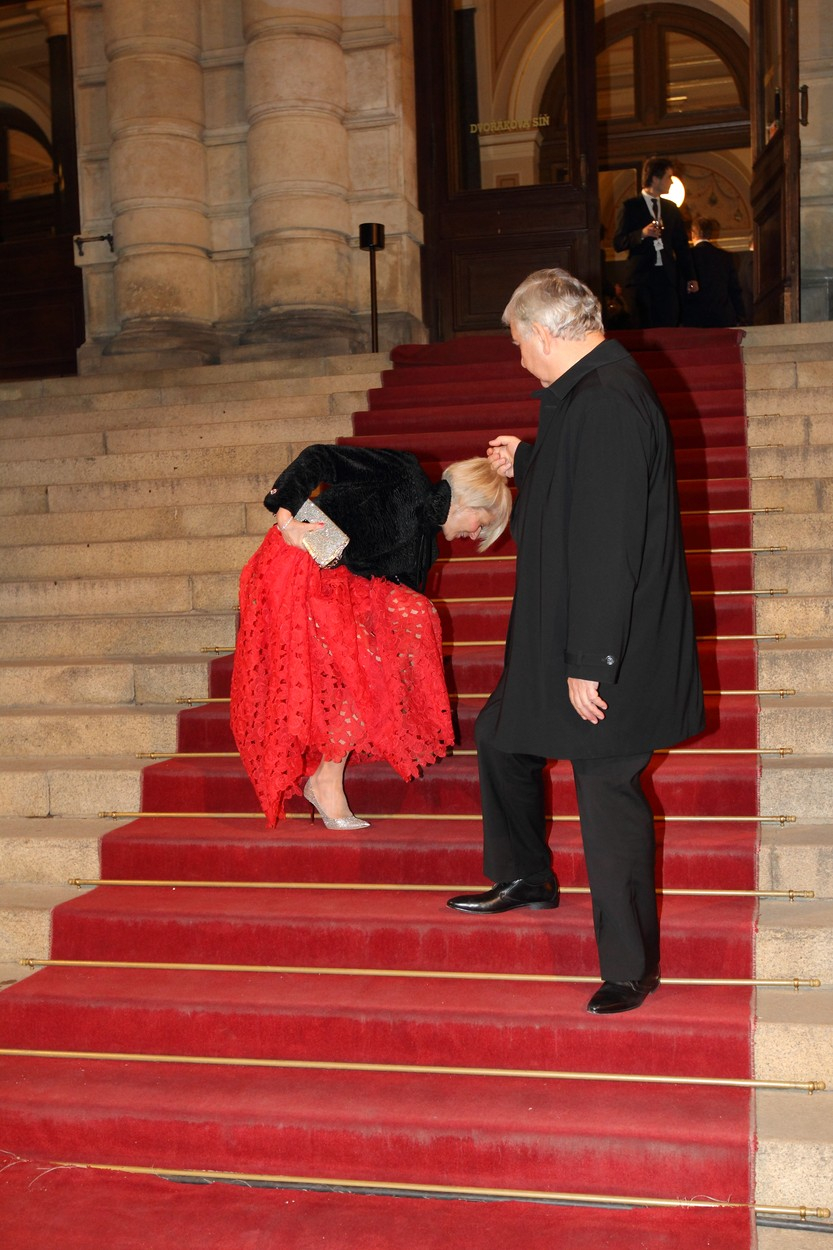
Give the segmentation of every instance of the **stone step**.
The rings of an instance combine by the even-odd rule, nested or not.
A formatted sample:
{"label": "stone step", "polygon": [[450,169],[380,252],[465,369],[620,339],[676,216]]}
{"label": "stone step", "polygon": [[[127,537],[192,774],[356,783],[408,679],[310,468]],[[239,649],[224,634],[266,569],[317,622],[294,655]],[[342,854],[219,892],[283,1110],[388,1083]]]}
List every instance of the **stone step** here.
{"label": "stone step", "polygon": [[0,490],[0,515],[73,514],[88,512],[139,511],[158,509],[179,509],[195,505],[224,507],[230,504],[262,504],[266,491],[299,449],[281,446],[268,453],[270,463],[257,472],[200,477],[159,478],[109,482],[37,484]]}
{"label": "stone step", "polygon": [[[236,607],[239,571],[244,559],[228,574],[211,574],[143,576],[70,578],[66,580],[48,579],[33,581],[0,582],[0,618],[87,618],[97,616],[162,613],[166,609],[173,613],[214,612]],[[251,539],[250,552],[257,546],[257,539]]]}
{"label": "stone step", "polygon": [[[260,536],[243,535],[229,536],[206,536],[148,540],[144,539],[75,543],[30,545],[10,548],[3,553],[2,568],[3,584],[15,580],[96,578],[104,571],[108,581],[123,577],[197,574],[240,570],[259,544]],[[268,517],[267,510],[263,509],[264,518]]]}
{"label": "stone step", "polygon": [[0,756],[0,816],[96,818],[101,811],[138,811],[140,802],[142,762],[131,755],[93,758],[41,757],[30,759]]}
{"label": "stone step", "polygon": [[44,397],[0,401],[3,419],[0,423],[0,461],[12,453],[11,440],[44,438],[55,430],[56,413],[60,411],[61,435],[78,437],[104,430],[111,431],[168,425],[167,417],[176,426],[201,425],[216,422],[227,423],[232,415],[243,420],[272,420],[301,416],[348,415],[367,406],[367,391],[380,385],[380,373],[355,374],[335,388],[329,376],[300,379],[239,381],[225,386],[195,383],[187,387],[128,388],[101,393],[82,392],[60,399]]}
{"label": "stone step", "polygon": [[[771,515],[772,525],[777,526],[779,518],[793,514],[812,515],[833,512],[833,479],[821,477],[810,477],[802,478],[777,476],[763,476],[751,482],[750,495],[752,506],[756,508],[780,508],[782,512]],[[752,524],[759,522],[756,516]]]}
{"label": "stone step", "polygon": [[784,588],[792,594],[825,594],[833,590],[833,550],[821,549],[757,554],[754,561],[754,583],[757,589]]}
{"label": "stone step", "polygon": [[195,446],[172,450],[150,450],[90,457],[13,461],[0,464],[0,487],[55,483],[114,483],[148,479],[256,474],[263,469],[264,462],[287,461],[296,453],[287,451],[290,445],[299,448],[314,442],[333,442],[338,436],[351,434],[351,422],[342,416],[322,419],[307,418],[285,423],[271,445],[260,439],[248,445],[234,443],[218,446]]}
{"label": "stone step", "polygon": [[[750,446],[748,463],[750,474],[755,477],[782,476],[787,479],[803,479],[807,478],[828,479],[833,478],[833,435],[829,440],[814,446]],[[774,439],[765,441],[779,442],[783,440]]]}
{"label": "stone step", "polygon": [[[249,510],[261,523],[259,532],[263,532],[272,518],[260,502],[250,505],[242,501],[179,507],[131,508],[67,513],[59,512],[6,516],[0,528],[0,547],[30,548],[42,544],[54,546],[81,543],[155,541],[182,538],[214,539],[220,537],[240,536],[247,532]],[[2,569],[8,569],[7,556],[2,556]]]}
{"label": "stone step", "polygon": [[60,658],[37,660],[0,661],[0,708],[45,705],[56,707],[83,704],[148,704],[175,703],[181,696],[199,700],[209,696],[209,657],[202,655],[190,657],[177,655],[153,660],[140,656],[109,659],[98,657],[72,661]]}
{"label": "stone step", "polygon": [[786,901],[761,899],[759,924],[756,947],[756,976],[760,978],[790,979],[797,978],[818,978],[823,982],[833,982],[833,945],[830,941],[830,932],[833,927],[833,899],[825,899]]}
{"label": "stone step", "polygon": [[209,366],[164,368],[124,369],[116,373],[88,373],[77,376],[5,381],[0,384],[0,404],[45,398],[60,402],[63,408],[77,396],[99,394],[116,397],[124,391],[138,391],[158,393],[160,389],[200,387],[203,393],[212,387],[233,387],[261,381],[278,388],[286,383],[315,386],[322,380],[326,387],[332,387],[335,381],[343,378],[353,385],[353,379],[362,374],[377,376],[391,365],[386,353],[358,353],[354,355],[281,357],[235,363],[229,362]]}
{"label": "stone step", "polygon": [[833,898],[833,825],[828,818],[782,826],[762,824],[758,869],[759,888],[783,890],[813,890],[818,898]]}
{"label": "stone step", "polygon": [[759,795],[760,810],[771,814],[796,816],[798,823],[829,819],[831,812],[831,795],[833,791],[833,755],[795,755],[783,758],[765,757],[762,762]]}
{"label": "stone step", "polygon": [[785,634],[794,644],[796,639],[815,638],[829,636],[830,624],[833,619],[833,594],[792,594],[773,596],[759,596],[756,601],[756,626],[758,634],[769,635]]}
{"label": "stone step", "polygon": [[745,327],[743,332],[742,352],[744,359],[797,359],[802,349],[811,348],[822,356],[828,355],[833,348],[833,322],[808,322],[785,325],[766,325]]}
{"label": "stone step", "polygon": [[107,821],[98,818],[82,819],[51,819],[12,817],[0,817],[0,854],[2,858],[4,879],[7,883],[38,885],[51,884],[65,886],[71,878],[94,879],[100,875],[100,839],[110,830],[128,822]]}
{"label": "stone step", "polygon": [[760,738],[765,744],[791,746],[797,755],[823,755],[833,747],[833,693],[822,692],[810,694],[800,692],[795,695],[783,698],[765,695],[760,697]]}
{"label": "stone step", "polygon": [[758,663],[759,685],[760,689],[791,688],[802,691],[833,691],[833,641],[829,638],[809,638],[800,640],[785,639],[781,641],[765,640],[758,643]]}
{"label": "stone step", "polygon": [[747,392],[793,390],[799,388],[815,388],[833,385],[833,361],[830,356],[833,346],[828,343],[825,356],[797,355],[792,359],[772,359],[769,351],[763,359],[750,359],[745,362],[745,387]]}
{"label": "stone step", "polygon": [[23,759],[84,755],[98,759],[142,752],[175,752],[177,748],[177,717],[182,708],[175,705],[150,705],[139,707],[88,705],[84,707],[48,707],[3,709],[0,713],[0,734],[5,754]]}
{"label": "stone step", "polygon": [[68,886],[23,884],[11,885],[5,884],[0,887],[0,963],[15,962],[23,958],[49,958],[51,935],[51,911],[58,905],[77,895],[77,889]]}
{"label": "stone step", "polygon": [[[138,453],[169,451],[179,453],[184,450],[277,444],[299,440],[313,441],[319,431],[328,431],[320,437],[331,442],[337,435],[352,434],[351,410],[352,406],[345,414],[322,413],[320,409],[293,413],[283,410],[275,417],[274,406],[264,401],[264,412],[256,418],[240,405],[223,406],[221,418],[212,423],[185,424],[177,420],[177,414],[168,411],[147,415],[147,424],[123,430],[108,429],[104,434],[70,435],[44,435],[36,438],[0,439],[0,473],[4,477],[13,472],[15,462],[48,460],[51,465],[58,458],[113,456]],[[167,426],[153,425],[150,420],[162,421],[165,416],[170,416],[174,424]]]}
{"label": "stone step", "polygon": [[[808,1096],[805,1092],[758,1091],[756,1098],[757,1151],[755,1159],[756,1201],[773,1206],[791,1206],[830,1207],[833,1170],[833,1094],[829,1091]],[[818,1226],[829,1231],[829,1224]],[[823,1242],[823,1237],[816,1236],[816,1242]]]}
{"label": "stone step", "polygon": [[756,996],[757,1021],[754,1040],[754,1070],[756,1078],[763,1080],[823,1080],[829,1085],[833,1084],[833,1030],[829,1027],[833,1016],[833,986],[824,986],[819,988],[783,989],[768,987],[760,989]]}
{"label": "stone step", "polygon": [[[778,418],[791,418],[796,431],[802,428],[816,428],[820,430],[826,420],[833,416],[833,399],[828,378],[830,374],[830,362],[825,361],[801,362],[795,372],[796,383],[792,386],[758,387],[748,388],[746,394],[746,411],[750,424],[750,444],[754,442],[753,435],[757,428],[756,422],[761,419]],[[795,438],[789,438],[788,445],[795,442]]]}
{"label": "stone step", "polygon": [[753,521],[753,546],[758,547],[771,547],[786,546],[791,554],[809,550],[823,550],[829,554],[833,538],[833,516],[816,512],[800,513],[791,512],[778,514],[758,514]]}
{"label": "stone step", "polygon": [[[769,406],[763,406],[761,411],[747,412],[748,419],[747,440],[750,451],[757,451],[765,447],[778,446],[781,450],[808,447],[812,449],[821,448],[833,442],[833,403],[828,392],[787,392],[770,397]],[[749,399],[748,407],[756,407],[756,399]],[[804,408],[805,398],[810,405]],[[791,397],[785,401],[783,395]]]}
{"label": "stone step", "polygon": [[[820,1248],[818,1232],[829,1230],[829,1224],[813,1221],[801,1223],[797,1221],[794,1226],[784,1227],[777,1224],[768,1224],[763,1221],[773,1217],[761,1216],[756,1223],[756,1250],[825,1250],[823,1242]],[[766,1205],[762,1197],[761,1204]]]}
{"label": "stone step", "polygon": [[19,961],[9,962],[4,962],[0,961],[0,990],[17,982],[32,974],[36,970],[23,966]]}
{"label": "stone step", "polygon": [[181,653],[186,656],[201,653],[204,646],[234,649],[236,633],[236,612],[229,609],[219,613],[141,613],[100,617],[45,617],[39,620],[28,618],[0,621],[0,654],[6,659],[22,659],[112,657],[128,657],[138,653],[155,658]]}
{"label": "stone step", "polygon": [[115,705],[132,703],[134,698],[134,666],[128,661],[90,662],[85,664],[57,661],[34,663],[22,662],[0,662],[0,716],[7,708],[39,705],[56,707],[82,703],[109,704]]}
{"label": "stone step", "polygon": [[45,431],[43,436],[32,437],[25,418],[23,422],[25,433],[18,436],[12,436],[4,414],[0,424],[0,464],[23,460],[63,457],[95,457],[107,454],[106,435],[101,429],[78,433],[66,433],[61,415],[61,430],[57,431],[55,415],[52,416],[52,432]]}

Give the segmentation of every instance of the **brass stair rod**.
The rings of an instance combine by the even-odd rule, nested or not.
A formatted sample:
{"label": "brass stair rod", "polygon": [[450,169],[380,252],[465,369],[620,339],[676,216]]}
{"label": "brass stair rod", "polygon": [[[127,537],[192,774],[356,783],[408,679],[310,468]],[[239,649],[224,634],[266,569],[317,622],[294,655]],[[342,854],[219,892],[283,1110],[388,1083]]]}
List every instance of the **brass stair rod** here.
{"label": "brass stair rod", "polygon": [[[777,755],[783,758],[794,753],[794,748],[789,747],[757,748],[676,748],[656,749],[653,754],[728,755]],[[169,751],[157,751],[155,752],[136,752],[136,758],[155,761],[167,759],[239,759],[239,751],[195,751],[191,752]],[[447,753],[456,757],[474,757],[477,753],[476,749],[453,747]]]}
{"label": "brass stair rod", "polygon": [[[760,689],[741,690],[705,690],[704,694],[712,696],[753,695],[776,695],[782,697],[796,695],[796,688],[780,688]],[[228,704],[230,700],[229,696],[205,698],[201,697],[180,696],[176,700],[176,704],[189,705],[218,704]],[[489,692],[453,693],[448,696],[452,702],[469,699],[486,699],[490,697]]]}
{"label": "brass stair rod", "polygon": [[[769,506],[738,508],[681,510],[680,516],[720,515],[743,515],[766,514],[782,514],[785,510],[783,506]],[[741,480],[763,481],[783,480],[782,475],[775,477],[765,477],[746,479]],[[697,481],[703,479],[680,479]]]}
{"label": "brass stair rod", "polygon": [[[203,819],[265,819],[261,811],[236,812],[184,811],[103,811],[98,812],[99,819],[176,818]],[[782,825],[796,823],[797,816],[784,814],[774,815],[680,815],[654,814],[654,821],[700,823],[777,823]],[[422,822],[446,821],[459,822],[479,821],[483,818],[480,813],[365,813],[363,817],[375,820],[412,820]],[[553,823],[578,823],[578,815],[551,815],[544,818]],[[296,820],[310,820],[311,814],[307,812],[287,812],[283,819]]]}
{"label": "brass stair rod", "polygon": [[[471,893],[483,887],[474,885],[459,885],[342,882],[276,882],[213,880],[177,880],[118,878],[75,878],[68,879],[67,884],[79,888],[103,887],[163,888],[172,890],[193,888],[206,889],[238,889],[354,892]],[[813,890],[757,890],[660,887],[656,891],[658,895],[727,898],[783,898],[790,901],[816,898]],[[588,886],[559,886],[562,894],[586,895],[590,893]]]}
{"label": "brass stair rod", "polygon": [[[788,636],[782,632],[775,633],[755,634],[698,635],[695,641],[778,641],[783,640]],[[466,640],[462,641],[443,641],[443,648],[454,649],[473,647],[505,647],[505,639]],[[200,654],[232,654],[235,650],[235,646],[204,646],[199,648]]]}
{"label": "brass stair rod", "polygon": [[[745,596],[766,597],[786,596],[790,593],[788,588],[745,588],[741,589],[718,590],[714,589],[702,590],[691,590],[691,597],[741,597]],[[493,596],[473,595],[457,597],[439,597],[431,599],[431,603],[436,606],[444,606],[458,604],[493,604],[510,603],[513,599],[513,595],[501,595]]]}
{"label": "brass stair rod", "polygon": [[[452,980],[541,984],[599,984],[599,976],[571,974],[538,974],[436,970],[371,968],[291,965],[257,965],[96,960],[30,958],[18,961],[25,967],[93,968],[103,970],[269,973],[283,975],[321,975],[391,979],[395,978],[421,980]],[[739,988],[746,987],[790,988],[797,992],[803,988],[820,988],[823,982],[818,978],[679,978],[663,976],[661,984]]]}
{"label": "brass stair rod", "polygon": [[[766,545],[758,547],[731,547],[685,548],[685,555],[716,554],[749,554],[779,552],[789,550],[787,546],[777,546]],[[517,556],[513,554],[501,555],[479,555],[439,557],[433,567],[440,565],[462,564],[499,563],[516,562]]]}
{"label": "brass stair rod", "polygon": [[156,1054],[143,1052],[110,1052],[0,1047],[0,1056],[12,1058],[67,1059],[86,1061],[121,1062],[194,1066],[337,1072],[384,1073],[532,1080],[587,1081],[597,1083],[676,1085],[723,1088],[798,1090],[811,1094],[827,1090],[824,1082],[815,1080],[768,1080],[749,1078],[709,1077],[687,1077],[647,1074],[615,1073],[414,1064],[247,1057]]}
{"label": "brass stair rod", "polygon": [[329,1177],[310,1177],[297,1175],[244,1173],[145,1166],[62,1162],[52,1161],[51,1167],[74,1167],[133,1175],[155,1176],[165,1179],[210,1180],[257,1184],[271,1184],[277,1187],[382,1193],[411,1193],[424,1196],[436,1195],[496,1199],[523,1199],[562,1204],[697,1209],[733,1209],[772,1215],[790,1216],[803,1221],[809,1218],[830,1219],[830,1210],[826,1208],[765,1206],[752,1203],[723,1202],[717,1199],[679,1199],[572,1193],[566,1192],[442,1185],[427,1183],[360,1180]]}

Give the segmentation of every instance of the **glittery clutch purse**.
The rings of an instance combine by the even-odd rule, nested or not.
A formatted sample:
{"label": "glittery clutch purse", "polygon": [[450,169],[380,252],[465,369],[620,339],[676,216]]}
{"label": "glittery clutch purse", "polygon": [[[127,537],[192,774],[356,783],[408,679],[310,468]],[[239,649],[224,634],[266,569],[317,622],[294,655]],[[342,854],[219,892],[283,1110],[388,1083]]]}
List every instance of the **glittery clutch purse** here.
{"label": "glittery clutch purse", "polygon": [[323,522],[324,528],[310,531],[302,540],[305,548],[318,565],[325,568],[333,567],[339,563],[341,556],[349,542],[349,538],[312,500],[306,500],[295,514],[295,519],[304,522]]}

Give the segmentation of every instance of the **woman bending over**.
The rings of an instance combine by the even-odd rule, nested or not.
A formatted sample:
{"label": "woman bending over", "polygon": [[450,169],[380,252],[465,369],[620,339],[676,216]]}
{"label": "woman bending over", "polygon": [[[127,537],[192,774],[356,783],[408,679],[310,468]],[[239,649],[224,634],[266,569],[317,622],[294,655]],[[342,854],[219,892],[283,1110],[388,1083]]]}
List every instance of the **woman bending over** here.
{"label": "woman bending over", "polygon": [[[240,584],[240,622],[231,689],[231,724],[238,749],[271,828],[283,816],[287,797],[300,792],[300,778],[308,777],[302,793],[330,829],[366,827],[350,810],[343,789],[344,768],[352,751],[365,760],[386,760],[406,781],[447,752],[454,740],[443,668],[441,628],[435,608],[421,592],[438,553],[436,537],[477,539],[482,551],[499,537],[508,521],[512,501],[506,481],[485,457],[450,464],[437,484],[428,479],[413,454],[389,450],[316,445],[304,449],[279,477],[263,502],[276,516],[275,524],[243,571]],[[294,518],[301,505],[322,483],[326,486],[314,502],[350,537],[337,568],[320,568],[303,545],[317,527]]]}

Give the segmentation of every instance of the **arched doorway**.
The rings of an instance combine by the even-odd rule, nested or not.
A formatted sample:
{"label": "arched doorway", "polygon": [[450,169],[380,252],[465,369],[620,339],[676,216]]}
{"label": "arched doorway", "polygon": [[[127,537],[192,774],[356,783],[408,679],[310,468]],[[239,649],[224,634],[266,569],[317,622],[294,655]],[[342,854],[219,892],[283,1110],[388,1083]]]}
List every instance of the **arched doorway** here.
{"label": "arched doorway", "polygon": [[68,35],[49,32],[36,12],[21,12],[26,6],[7,6],[0,1],[0,380],[76,373],[76,350],[84,339],[83,287],[80,271],[76,268],[73,236],[78,230],[78,186],[72,82]]}
{"label": "arched doorway", "polygon": [[[755,205],[761,154],[778,146],[778,127],[761,121],[778,69],[763,70],[773,59],[764,46],[794,0],[752,0],[748,31],[731,19],[686,3],[618,4],[510,0],[427,0],[415,8],[421,196],[426,232],[424,259],[425,316],[433,338],[497,328],[503,303],[517,280],[538,265],[562,264],[600,291],[603,265],[615,267],[618,261],[609,244],[600,257],[599,227],[610,241],[618,203],[636,191],[642,161],[651,154],[670,155],[683,173],[690,212],[719,220],[721,244],[733,252],[751,293],[754,244],[766,243],[765,255],[755,257],[757,289],[784,287],[788,259],[797,284],[797,257],[773,246],[778,237],[790,239],[783,220],[783,198],[770,194],[773,211],[765,220]],[[786,302],[760,302],[758,321],[792,319]],[[771,186],[785,188],[784,166],[776,152],[767,166]]]}
{"label": "arched doorway", "polygon": [[[751,205],[752,163],[749,76],[749,46],[736,30],[715,16],[678,3],[636,4],[596,22],[597,118],[599,162],[599,215],[602,231],[606,285],[609,290],[619,282],[626,263],[610,246],[621,202],[639,192],[641,164],[651,154],[672,156],[685,193],[683,211],[688,220],[700,215],[718,223],[720,245],[732,253],[747,299],[747,320],[752,316],[752,259],[753,225]],[[565,107],[566,75],[560,62],[546,87],[542,111],[557,119]],[[545,130],[541,151],[541,182],[557,169],[559,145],[557,127],[553,140]]]}

